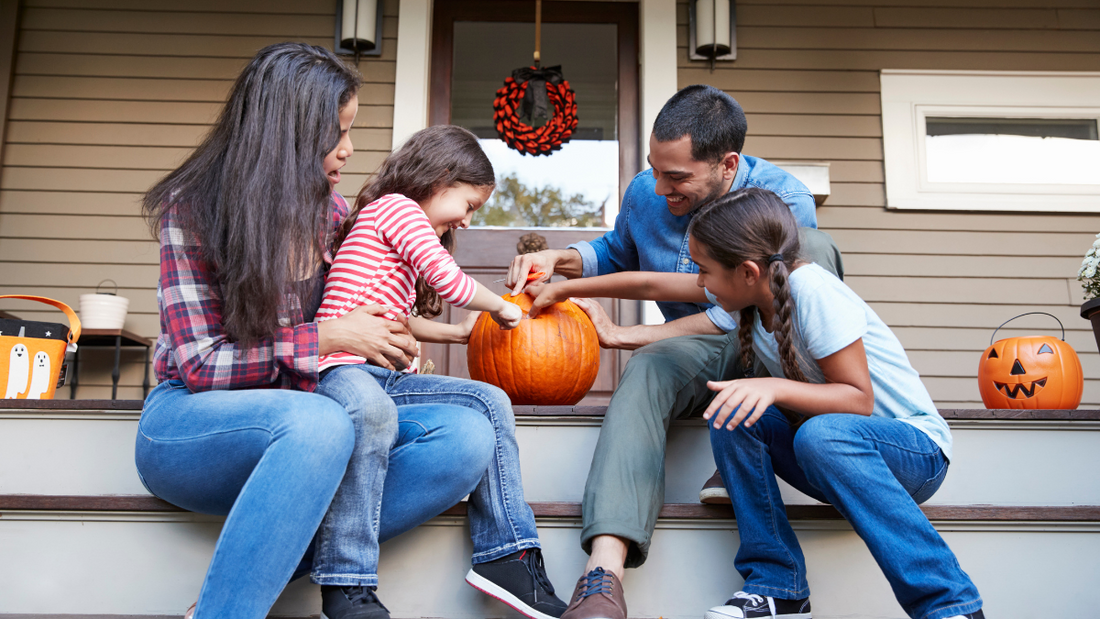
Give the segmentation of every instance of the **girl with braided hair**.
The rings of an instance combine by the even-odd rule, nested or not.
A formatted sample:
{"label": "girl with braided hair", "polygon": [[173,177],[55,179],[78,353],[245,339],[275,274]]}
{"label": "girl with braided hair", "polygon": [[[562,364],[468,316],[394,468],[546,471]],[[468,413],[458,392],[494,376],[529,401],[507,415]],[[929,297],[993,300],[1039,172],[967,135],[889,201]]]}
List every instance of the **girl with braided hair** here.
{"label": "girl with braided hair", "polygon": [[788,207],[773,193],[751,187],[727,194],[698,210],[689,228],[689,248],[699,274],[621,273],[532,287],[538,309],[568,296],[595,296],[718,304],[738,321],[743,369],[762,366],[771,375],[707,383],[716,394],[702,416],[709,421],[712,450],[736,513],[740,544],[734,563],[745,584],[726,603],[706,611],[705,619],[811,619],[806,561],[787,517],[776,477],[815,499],[834,505],[869,547],[906,614],[921,619],[983,619],[978,590],[918,506],[932,496],[944,480],[951,457],[951,433],[894,334],[862,299],[829,271],[800,259],[797,225]]}

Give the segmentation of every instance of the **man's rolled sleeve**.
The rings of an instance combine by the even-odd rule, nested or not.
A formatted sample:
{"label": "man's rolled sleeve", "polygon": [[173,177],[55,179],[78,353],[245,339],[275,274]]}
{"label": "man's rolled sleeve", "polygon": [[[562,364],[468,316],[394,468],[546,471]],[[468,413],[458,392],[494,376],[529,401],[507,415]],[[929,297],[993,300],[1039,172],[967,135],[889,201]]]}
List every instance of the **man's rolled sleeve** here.
{"label": "man's rolled sleeve", "polygon": [[717,298],[708,290],[704,288],[704,292],[710,302],[714,305],[706,310],[707,317],[720,329],[728,333],[737,329],[738,327],[736,320],[718,304]]}
{"label": "man's rolled sleeve", "polygon": [[586,241],[581,241],[567,246],[568,249],[575,249],[581,255],[582,265],[582,272],[581,277],[590,277],[598,275],[599,271],[599,259],[595,249],[592,244]]}

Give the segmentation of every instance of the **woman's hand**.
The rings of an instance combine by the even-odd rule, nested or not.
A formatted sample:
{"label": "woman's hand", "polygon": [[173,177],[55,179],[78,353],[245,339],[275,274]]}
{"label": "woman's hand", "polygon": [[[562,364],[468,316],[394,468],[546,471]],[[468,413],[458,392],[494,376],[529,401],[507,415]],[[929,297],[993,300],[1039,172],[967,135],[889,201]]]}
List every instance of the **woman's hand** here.
{"label": "woman's hand", "polygon": [[418,353],[415,339],[409,330],[407,321],[403,315],[398,314],[396,321],[383,317],[392,310],[380,305],[372,304],[359,307],[338,318],[318,323],[319,341],[319,353],[323,355],[343,351],[363,357],[373,364],[391,370],[401,370],[409,366]]}
{"label": "woman's hand", "polygon": [[729,381],[708,381],[707,386],[718,393],[703,414],[704,419],[712,420],[713,428],[720,429],[724,423],[727,430],[733,430],[743,422],[746,428],[752,426],[763,414],[768,407],[774,404],[779,396],[778,391],[786,380],[774,378],[748,378]]}

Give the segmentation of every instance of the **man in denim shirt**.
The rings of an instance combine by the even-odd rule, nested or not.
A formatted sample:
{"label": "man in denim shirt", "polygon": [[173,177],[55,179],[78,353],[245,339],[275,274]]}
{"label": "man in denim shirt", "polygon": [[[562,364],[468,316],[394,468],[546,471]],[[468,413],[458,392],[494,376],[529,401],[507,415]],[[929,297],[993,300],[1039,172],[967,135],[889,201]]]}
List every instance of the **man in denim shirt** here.
{"label": "man in denim shirt", "polygon": [[[582,546],[591,556],[564,619],[626,618],[620,582],[625,567],[639,567],[645,560],[664,495],[664,460],[667,429],[671,420],[702,414],[714,395],[706,386],[707,381],[742,377],[736,322],[717,305],[684,303],[657,303],[667,321],[661,325],[616,326],[596,302],[579,298],[578,303],[591,315],[604,348],[635,349],[607,409],[583,498]],[[563,250],[547,250],[515,257],[507,281],[518,294],[529,272],[585,277],[624,271],[699,272],[689,253],[687,229],[695,210],[726,192],[752,186],[770,190],[788,204],[798,221],[804,256],[841,276],[841,257],[830,236],[816,230],[815,200],[809,190],[793,176],[763,159],[740,155],[748,123],[737,101],[711,86],[697,85],[682,89],[668,101],[656,118],[650,140],[649,169],[638,174],[628,187],[614,229],[592,242],[578,242]]]}

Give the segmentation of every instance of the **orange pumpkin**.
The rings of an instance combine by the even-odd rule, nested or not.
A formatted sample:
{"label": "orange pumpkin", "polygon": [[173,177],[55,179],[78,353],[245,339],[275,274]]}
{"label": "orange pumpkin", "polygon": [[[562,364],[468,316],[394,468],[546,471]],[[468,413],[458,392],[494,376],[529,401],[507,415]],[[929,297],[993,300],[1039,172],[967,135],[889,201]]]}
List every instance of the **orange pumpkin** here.
{"label": "orange pumpkin", "polygon": [[[471,378],[493,384],[503,389],[516,405],[573,405],[584,397],[593,384],[598,373],[600,352],[597,333],[590,319],[582,309],[570,301],[564,301],[545,309],[534,319],[524,318],[515,330],[502,330],[486,312],[479,317],[470,336],[467,352],[468,367]],[[526,314],[534,300],[526,293],[518,296],[504,295],[504,299],[521,307]]]}
{"label": "orange pumpkin", "polygon": [[1083,375],[1081,363],[1073,348],[1062,340],[1048,336],[1026,336],[1000,340],[988,347],[982,355],[978,373],[980,393],[986,407],[992,409],[1076,409],[1081,402],[1083,390]]}

